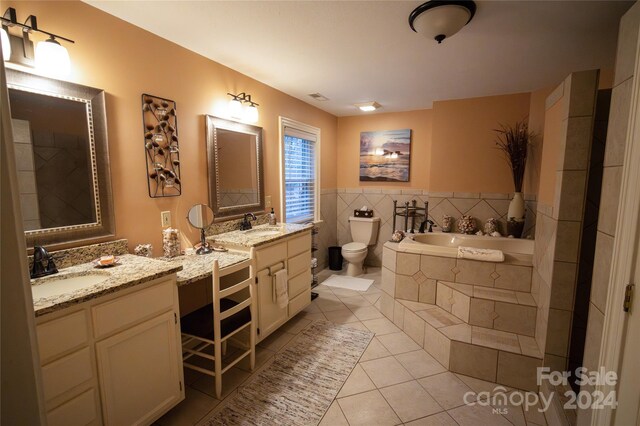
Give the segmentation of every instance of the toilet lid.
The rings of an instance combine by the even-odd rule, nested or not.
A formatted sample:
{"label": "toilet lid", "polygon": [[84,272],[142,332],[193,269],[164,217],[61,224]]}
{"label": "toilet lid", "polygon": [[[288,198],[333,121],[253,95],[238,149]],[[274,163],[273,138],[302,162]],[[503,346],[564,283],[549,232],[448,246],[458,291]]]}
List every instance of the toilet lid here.
{"label": "toilet lid", "polygon": [[352,251],[350,252],[366,250],[367,246],[363,243],[357,242],[353,242],[343,245],[342,249],[346,251]]}

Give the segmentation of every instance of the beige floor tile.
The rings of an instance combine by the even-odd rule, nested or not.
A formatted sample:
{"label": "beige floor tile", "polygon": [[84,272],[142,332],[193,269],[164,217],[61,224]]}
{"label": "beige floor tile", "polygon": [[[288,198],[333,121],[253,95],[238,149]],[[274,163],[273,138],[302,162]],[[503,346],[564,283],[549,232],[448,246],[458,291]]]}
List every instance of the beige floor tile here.
{"label": "beige floor tile", "polygon": [[378,388],[384,387],[412,380],[412,377],[394,357],[390,356],[391,357],[381,358],[369,361],[361,362],[360,364],[369,377]]}
{"label": "beige floor tile", "polygon": [[312,314],[321,312],[320,308],[318,306],[315,302],[315,301],[303,309],[302,314]]}
{"label": "beige floor tile", "polygon": [[526,426],[526,422],[523,411],[523,407],[520,405],[515,405],[511,404],[508,401],[504,404],[499,404],[493,405],[492,403],[492,408],[499,410],[500,414],[512,424],[515,426]]}
{"label": "beige floor tile", "polygon": [[266,338],[260,342],[257,346],[276,352],[283,348],[286,344],[290,342],[296,335],[294,334],[283,332],[279,330],[276,330]]}
{"label": "beige floor tile", "polygon": [[373,305],[374,304],[378,301],[381,295],[380,291],[375,293],[367,294],[363,294],[362,297],[364,297],[369,303]]}
{"label": "beige floor tile", "polygon": [[[225,398],[236,390],[251,374],[238,368],[234,367],[222,375],[222,398]],[[214,378],[210,376],[203,376],[203,377],[191,385],[194,389],[198,390],[210,396],[215,398],[215,387]]]}
{"label": "beige floor tile", "polygon": [[331,405],[319,424],[319,426],[350,426],[346,419],[337,401],[334,401]]}
{"label": "beige floor tile", "polygon": [[353,312],[359,320],[363,321],[373,319],[380,318],[384,316],[377,308],[373,306],[367,307],[360,307],[353,309]]}
{"label": "beige floor tile", "polygon": [[383,426],[390,425],[388,426],[399,424],[400,420],[393,410],[382,396],[378,390],[368,392],[343,398],[337,400],[350,426],[372,426],[376,425]]}
{"label": "beige floor tile", "polygon": [[359,320],[353,313],[353,312],[345,307],[345,309],[338,310],[326,312],[324,314],[327,319],[332,322],[338,324],[347,324],[347,323],[359,321]]}
{"label": "beige floor tile", "polygon": [[184,379],[185,385],[189,386],[199,379],[203,377],[204,375],[194,370],[187,368],[183,368],[184,374]]}
{"label": "beige floor tile", "polygon": [[424,350],[420,349],[420,350],[395,355],[395,357],[412,376],[417,379],[440,373],[447,371],[443,366]]}
{"label": "beige floor tile", "polygon": [[499,386],[498,392],[503,392],[503,388],[508,392],[512,391],[513,389],[506,386],[495,383],[456,373],[456,376],[461,380],[476,393],[485,392],[494,393]]}
{"label": "beige floor tile", "polygon": [[[411,422],[405,423],[406,426],[459,426],[445,411],[440,413],[436,414],[416,420]],[[485,426],[491,426],[489,425],[482,425]]]}
{"label": "beige floor tile", "polygon": [[[254,372],[268,361],[274,356],[276,352],[262,347],[257,346],[256,349],[255,363]],[[243,360],[238,363],[238,367],[248,372],[251,372],[250,367],[250,361],[249,357],[245,357]]]}
{"label": "beige floor tile", "polygon": [[313,321],[303,315],[298,314],[287,322],[283,326],[279,328],[279,330],[293,334],[298,334]]}
{"label": "beige floor tile", "polygon": [[446,372],[441,374],[430,376],[417,381],[435,398],[439,405],[448,410],[464,404],[464,394],[473,391],[451,372]]}
{"label": "beige floor tile", "polygon": [[360,307],[367,307],[373,305],[368,300],[361,295],[355,295],[357,296],[353,296],[346,298],[339,297],[344,304],[350,309],[354,309]]}
{"label": "beige floor tile", "polygon": [[422,348],[417,344],[409,337],[405,333],[401,332],[399,333],[395,333],[379,336],[377,337],[383,345],[394,355],[406,352],[414,351]]}
{"label": "beige floor tile", "polygon": [[204,393],[187,386],[185,389],[185,399],[159,419],[158,418],[157,423],[162,426],[181,426],[194,425],[221,402]]}
{"label": "beige floor tile", "polygon": [[435,328],[439,328],[452,325],[461,324],[462,322],[460,319],[440,308],[434,308],[429,310],[419,311],[415,313],[421,317]]}
{"label": "beige floor tile", "polygon": [[489,407],[477,405],[462,406],[448,411],[448,414],[461,426],[513,426],[511,423],[498,413],[493,413],[492,409]]}
{"label": "beige floor tile", "polygon": [[376,318],[377,319],[367,320],[362,322],[369,330],[373,332],[377,335],[382,335],[386,334],[397,333],[402,331],[397,327],[388,319],[384,317]]}
{"label": "beige floor tile", "polygon": [[360,359],[360,362],[386,357],[392,355],[381,342],[375,337],[374,337]]}
{"label": "beige floor tile", "polygon": [[354,321],[356,322],[352,322],[344,324],[343,325],[343,326],[354,329],[356,329],[369,332],[370,331],[363,323],[359,321]]}
{"label": "beige floor tile", "polygon": [[314,320],[322,320],[326,321],[327,319],[325,315],[321,312],[313,313],[306,313],[302,312],[304,313],[304,317],[305,319]]}
{"label": "beige floor tile", "polygon": [[376,389],[376,387],[364,370],[360,364],[358,364],[351,373],[336,397],[340,398]]}
{"label": "beige floor tile", "polygon": [[345,309],[347,308],[337,296],[325,297],[321,295],[314,301],[318,307],[322,312],[326,312],[338,310]]}
{"label": "beige floor tile", "polygon": [[380,389],[380,391],[389,404],[402,421],[406,422],[414,420],[439,412],[444,411],[433,398],[419,385],[417,381],[410,381]]}

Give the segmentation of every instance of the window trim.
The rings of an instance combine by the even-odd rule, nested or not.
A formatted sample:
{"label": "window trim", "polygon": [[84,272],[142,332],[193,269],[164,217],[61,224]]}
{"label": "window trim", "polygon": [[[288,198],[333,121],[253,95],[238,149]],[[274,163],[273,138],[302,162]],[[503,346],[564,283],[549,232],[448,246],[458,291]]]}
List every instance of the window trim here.
{"label": "window trim", "polygon": [[316,185],[314,187],[314,217],[313,222],[320,222],[320,193],[321,171],[320,167],[321,139],[321,129],[283,116],[279,116],[279,152],[280,174],[280,214],[281,222],[286,223],[286,204],[285,173],[284,154],[285,145],[284,141],[285,133],[285,128],[289,127],[302,132],[308,133],[316,137],[316,141],[314,147],[314,156],[315,178]]}

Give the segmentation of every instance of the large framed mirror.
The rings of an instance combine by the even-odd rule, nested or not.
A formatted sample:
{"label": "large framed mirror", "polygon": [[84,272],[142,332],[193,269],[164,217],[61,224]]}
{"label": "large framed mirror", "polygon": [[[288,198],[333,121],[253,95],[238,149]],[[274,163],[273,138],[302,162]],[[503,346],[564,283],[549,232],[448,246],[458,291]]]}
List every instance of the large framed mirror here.
{"label": "large framed mirror", "polygon": [[115,232],[112,200],[105,103],[105,95],[103,90],[47,78],[12,69],[6,69],[20,199],[27,246],[40,245],[56,245],[73,241],[113,236]]}
{"label": "large framed mirror", "polygon": [[264,184],[262,160],[262,128],[206,115],[206,130],[209,186],[209,199],[215,215],[215,221],[221,221],[236,218],[248,213],[264,213]]}

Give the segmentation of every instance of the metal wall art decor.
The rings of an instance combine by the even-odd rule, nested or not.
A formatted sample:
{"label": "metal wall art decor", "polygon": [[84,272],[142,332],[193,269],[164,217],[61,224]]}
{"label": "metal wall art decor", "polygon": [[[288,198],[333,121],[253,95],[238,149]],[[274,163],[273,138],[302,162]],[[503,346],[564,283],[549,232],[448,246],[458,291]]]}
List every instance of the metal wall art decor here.
{"label": "metal wall art decor", "polygon": [[411,129],[365,132],[361,132],[360,141],[360,181],[409,182],[409,172],[411,144]]}
{"label": "metal wall art decor", "polygon": [[170,100],[146,94],[142,94],[142,101],[145,153],[146,158],[149,196],[153,198],[177,196],[181,195],[180,165],[177,126],[176,103]]}

